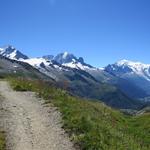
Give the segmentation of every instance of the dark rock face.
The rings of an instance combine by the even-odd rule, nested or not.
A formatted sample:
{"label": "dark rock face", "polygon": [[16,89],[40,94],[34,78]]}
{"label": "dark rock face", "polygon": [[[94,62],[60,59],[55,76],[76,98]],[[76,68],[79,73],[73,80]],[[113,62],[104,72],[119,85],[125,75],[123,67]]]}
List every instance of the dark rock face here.
{"label": "dark rock face", "polygon": [[84,59],[81,57],[79,57],[78,61],[82,64],[84,64]]}
{"label": "dark rock face", "polygon": [[16,51],[16,57],[15,55],[16,59],[20,59],[20,58],[24,59],[28,59],[28,56],[27,56],[23,54],[19,51]]}
{"label": "dark rock face", "polygon": [[109,66],[105,67],[105,71],[115,75],[117,76],[127,73],[131,73],[133,70],[127,66],[119,66],[115,64],[111,64],[113,65],[107,65]]}
{"label": "dark rock face", "polygon": [[53,60],[54,56],[52,55],[46,55],[42,57],[45,59],[48,60]]}

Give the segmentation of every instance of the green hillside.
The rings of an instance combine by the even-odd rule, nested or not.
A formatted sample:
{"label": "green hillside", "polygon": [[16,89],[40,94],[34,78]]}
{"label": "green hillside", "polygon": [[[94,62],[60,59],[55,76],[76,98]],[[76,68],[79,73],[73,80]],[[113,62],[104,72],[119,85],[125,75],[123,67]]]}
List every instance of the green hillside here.
{"label": "green hillside", "polygon": [[74,142],[76,146],[83,150],[150,150],[150,113],[146,113],[142,115],[136,116],[129,116],[125,115],[120,112],[109,107],[102,103],[95,101],[91,101],[71,96],[67,92],[57,88],[53,86],[48,83],[45,83],[41,81],[35,81],[20,79],[11,79],[11,84],[14,89],[20,91],[32,91],[37,92],[39,96],[44,98],[47,104],[51,103],[58,108],[61,113],[63,118],[63,126],[67,133],[68,132],[71,138]]}

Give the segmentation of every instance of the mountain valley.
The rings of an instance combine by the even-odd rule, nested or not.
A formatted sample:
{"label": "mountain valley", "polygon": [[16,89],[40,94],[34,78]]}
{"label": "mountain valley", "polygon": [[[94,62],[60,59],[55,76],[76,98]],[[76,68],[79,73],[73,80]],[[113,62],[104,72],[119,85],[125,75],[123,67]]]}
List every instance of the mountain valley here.
{"label": "mountain valley", "polygon": [[[22,53],[18,50],[11,46],[8,46],[4,48],[0,48],[0,53],[3,58],[1,61],[5,59],[15,62],[15,63],[24,64],[24,66],[33,66],[34,70],[41,72],[41,78],[50,78],[51,81],[55,82],[61,87],[69,91],[73,94],[83,97],[93,99],[98,99],[104,101],[108,105],[116,108],[125,109],[136,109],[141,107],[146,104],[149,105],[150,89],[150,72],[149,74],[150,69],[150,65],[146,65],[139,63],[123,60],[114,64],[105,67],[100,69],[92,66],[84,62],[84,59],[81,57],[78,58],[72,54],[67,52],[61,53],[56,56],[50,55],[37,58],[30,58]],[[16,74],[16,68],[14,64],[13,68],[12,66],[6,68],[12,68],[13,73]],[[1,63],[1,66],[5,65]]]}
{"label": "mountain valley", "polygon": [[[78,58],[72,54],[66,53],[61,53],[56,56],[49,55],[37,58],[30,58],[11,46],[8,46],[4,48],[0,48],[0,76],[1,80],[0,85],[0,118],[0,130],[2,129],[6,132],[0,134],[0,150],[4,150],[5,145],[6,147],[15,150],[23,146],[25,150],[40,149],[38,150],[51,148],[55,150],[64,149],[68,150],[72,149],[85,150],[99,150],[100,148],[106,150],[127,149],[138,150],[149,150],[150,147],[149,142],[149,116],[150,110],[148,97],[149,97],[148,87],[149,83],[149,67],[150,66],[124,60],[100,69],[85,63],[83,58]],[[145,89],[143,85],[146,81]],[[18,134],[17,130],[23,134]],[[11,126],[5,125],[7,124],[11,124]]]}

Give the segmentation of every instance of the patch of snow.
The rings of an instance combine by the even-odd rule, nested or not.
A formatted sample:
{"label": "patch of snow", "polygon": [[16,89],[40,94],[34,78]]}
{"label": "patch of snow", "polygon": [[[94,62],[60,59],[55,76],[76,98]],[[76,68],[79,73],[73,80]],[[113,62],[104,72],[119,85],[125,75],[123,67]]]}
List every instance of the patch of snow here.
{"label": "patch of snow", "polygon": [[57,69],[62,70],[62,67],[61,67],[57,65],[52,65]]}
{"label": "patch of snow", "polygon": [[63,60],[64,58],[65,60],[68,55],[68,52],[64,52],[63,56]]}
{"label": "patch of snow", "polygon": [[43,63],[45,63],[43,64],[47,66],[51,64],[50,60],[48,63],[44,58],[32,58],[30,59],[25,59],[27,60],[22,59],[22,61],[27,63],[35,67],[40,67],[41,64]]}
{"label": "patch of snow", "polygon": [[79,62],[76,62],[75,60],[69,63],[65,63],[61,65],[71,68],[84,70],[88,70],[97,69],[95,68],[91,68],[88,66],[84,65]]}
{"label": "patch of snow", "polygon": [[106,69],[103,67],[99,68],[98,69],[103,71],[104,70]]}
{"label": "patch of snow", "polygon": [[12,67],[17,68],[19,67],[15,65]]}
{"label": "patch of snow", "polygon": [[8,57],[8,58],[12,59],[16,59],[16,55],[17,51],[16,50],[14,51],[6,57]]}
{"label": "patch of snow", "polygon": [[0,48],[0,53],[1,53],[5,50],[3,48]]}

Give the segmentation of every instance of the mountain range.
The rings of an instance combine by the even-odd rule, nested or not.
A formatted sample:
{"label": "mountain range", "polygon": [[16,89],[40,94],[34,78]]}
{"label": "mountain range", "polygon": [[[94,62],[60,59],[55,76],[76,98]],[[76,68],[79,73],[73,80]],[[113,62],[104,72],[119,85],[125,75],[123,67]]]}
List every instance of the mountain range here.
{"label": "mountain range", "polygon": [[[12,46],[7,46],[0,49],[0,70],[1,74],[5,69],[5,73],[11,71],[16,74],[21,70],[14,66],[20,65],[19,68],[26,68],[26,70],[22,69],[19,73],[23,72],[23,73],[27,72],[28,76],[33,71],[32,76],[36,76],[40,78],[45,78],[57,83],[61,87],[67,90],[75,95],[97,100],[100,100],[113,107],[123,109],[136,109],[145,105],[149,105],[150,99],[150,65],[138,62],[134,62],[126,60],[122,60],[117,62],[113,64],[109,64],[109,65],[103,68],[97,68],[85,62],[82,57],[77,58],[76,56],[67,52],[61,53],[55,56],[51,55],[47,55],[42,57],[36,58],[30,58],[26,55]],[[29,70],[24,66],[27,66],[31,69]]]}

